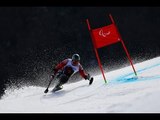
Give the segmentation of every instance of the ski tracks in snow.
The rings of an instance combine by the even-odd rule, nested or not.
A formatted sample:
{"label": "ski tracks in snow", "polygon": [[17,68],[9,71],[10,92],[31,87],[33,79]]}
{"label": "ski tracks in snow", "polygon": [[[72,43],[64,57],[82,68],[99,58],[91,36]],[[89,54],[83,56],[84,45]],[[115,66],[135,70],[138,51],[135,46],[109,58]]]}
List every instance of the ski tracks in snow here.
{"label": "ski tracks in snow", "polygon": [[[76,102],[87,99],[92,96],[96,95],[102,86],[104,86],[104,84],[99,84],[98,86],[94,85],[89,86],[89,85],[84,84],[84,85],[79,84],[79,86],[73,88],[69,88],[65,90],[65,87],[64,90],[56,91],[58,92],[52,93],[50,92],[49,94],[43,95],[40,99],[41,102],[45,104],[45,103],[49,101],[56,102],[58,106],[59,105],[69,104],[75,102]],[[63,96],[63,100],[61,100],[62,98]]]}

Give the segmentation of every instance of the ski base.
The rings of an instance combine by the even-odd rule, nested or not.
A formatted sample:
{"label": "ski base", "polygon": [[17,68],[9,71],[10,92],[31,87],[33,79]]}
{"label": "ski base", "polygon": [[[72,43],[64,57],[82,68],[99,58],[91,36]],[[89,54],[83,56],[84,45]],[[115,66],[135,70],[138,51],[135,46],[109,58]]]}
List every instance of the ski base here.
{"label": "ski base", "polygon": [[54,92],[61,90],[63,88],[58,87],[60,88],[55,88],[51,91]]}

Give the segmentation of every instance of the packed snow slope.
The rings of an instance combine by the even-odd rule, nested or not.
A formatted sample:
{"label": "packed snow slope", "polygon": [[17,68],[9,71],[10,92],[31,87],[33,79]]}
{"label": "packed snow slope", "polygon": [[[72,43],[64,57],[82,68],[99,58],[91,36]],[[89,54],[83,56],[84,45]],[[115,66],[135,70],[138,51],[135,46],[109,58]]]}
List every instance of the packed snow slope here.
{"label": "packed snow slope", "polygon": [[[134,65],[138,75],[138,79],[135,75],[131,66],[105,73],[108,83],[105,85],[102,75],[94,76],[94,83],[90,86],[88,85],[88,81],[83,80],[75,83],[69,84],[64,85],[62,90],[55,93],[48,92],[47,94],[44,94],[45,87],[39,87],[33,86],[25,87],[18,89],[7,89],[4,95],[0,101],[0,113],[147,113],[145,112],[154,113],[160,113],[160,57],[156,57],[158,58],[151,59]],[[49,88],[50,91],[53,88]]]}

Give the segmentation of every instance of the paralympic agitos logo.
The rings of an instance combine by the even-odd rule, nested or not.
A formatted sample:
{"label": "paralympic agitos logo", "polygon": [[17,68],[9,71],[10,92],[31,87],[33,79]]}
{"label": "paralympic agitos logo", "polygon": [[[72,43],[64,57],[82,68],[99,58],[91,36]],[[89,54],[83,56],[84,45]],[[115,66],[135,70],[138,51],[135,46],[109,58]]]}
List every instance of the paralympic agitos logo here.
{"label": "paralympic agitos logo", "polygon": [[102,28],[99,32],[99,35],[103,37],[105,37],[109,35],[110,33],[110,31],[106,32],[102,31],[104,30]]}

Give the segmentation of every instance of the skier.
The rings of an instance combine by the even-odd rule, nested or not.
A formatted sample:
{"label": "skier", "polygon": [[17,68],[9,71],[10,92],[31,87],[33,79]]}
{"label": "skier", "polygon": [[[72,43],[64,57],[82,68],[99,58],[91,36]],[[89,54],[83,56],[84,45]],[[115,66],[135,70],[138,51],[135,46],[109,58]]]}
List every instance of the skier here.
{"label": "skier", "polygon": [[57,65],[53,70],[53,74],[51,75],[51,79],[53,79],[56,74],[58,74],[57,77],[59,80],[58,84],[57,84],[53,90],[53,92],[59,90],[63,88],[63,86],[62,85],[68,82],[69,78],[77,72],[79,72],[82,77],[86,80],[89,80],[89,85],[91,85],[93,81],[93,77],[90,76],[90,74],[86,73],[83,69],[82,65],[80,63],[80,56],[77,54],[73,54],[72,57],[72,59],[69,58],[64,60]]}

